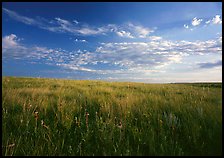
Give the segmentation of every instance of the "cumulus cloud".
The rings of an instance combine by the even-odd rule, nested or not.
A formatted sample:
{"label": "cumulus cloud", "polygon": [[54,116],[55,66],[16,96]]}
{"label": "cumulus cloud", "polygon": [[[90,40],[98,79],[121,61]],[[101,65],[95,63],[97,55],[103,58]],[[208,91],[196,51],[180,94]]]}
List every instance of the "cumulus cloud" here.
{"label": "cumulus cloud", "polygon": [[6,56],[10,56],[18,59],[20,55],[20,54],[24,54],[25,51],[26,53],[26,47],[25,47],[19,43],[22,40],[19,38],[14,34],[12,34],[2,37],[2,47],[3,59]]}
{"label": "cumulus cloud", "polygon": [[220,17],[222,16],[219,15],[217,15],[211,20],[213,24],[222,24],[222,21]]}
{"label": "cumulus cloud", "polygon": [[222,24],[222,20],[220,15],[216,15],[216,16],[209,20],[204,23],[208,24]]}
{"label": "cumulus cloud", "polygon": [[18,43],[19,40],[15,34],[11,34],[2,38],[2,47],[6,49],[8,48],[17,47],[19,46]]}
{"label": "cumulus cloud", "polygon": [[[214,25],[218,24],[222,24],[222,20],[220,15],[215,15],[213,18],[208,20],[204,22],[204,23],[206,27],[208,24],[213,24]],[[196,17],[194,18],[193,18],[192,22],[192,26],[199,26],[203,20],[201,19],[197,19]],[[184,24],[184,28],[188,29],[190,27],[188,25]]]}
{"label": "cumulus cloud", "polygon": [[200,24],[203,20],[202,19],[198,19],[195,17],[194,19],[193,17],[192,24],[194,26],[200,25]]}

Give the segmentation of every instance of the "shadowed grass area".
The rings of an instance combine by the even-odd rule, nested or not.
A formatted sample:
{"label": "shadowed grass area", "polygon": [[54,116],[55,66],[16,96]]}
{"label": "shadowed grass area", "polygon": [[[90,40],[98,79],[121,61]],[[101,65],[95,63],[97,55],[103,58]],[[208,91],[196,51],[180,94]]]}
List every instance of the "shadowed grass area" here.
{"label": "shadowed grass area", "polygon": [[53,156],[64,155],[153,155],[221,155],[222,151],[222,84],[215,83],[205,84],[153,84],[118,82],[88,81],[30,78],[3,77],[2,84],[2,155],[51,155]]}

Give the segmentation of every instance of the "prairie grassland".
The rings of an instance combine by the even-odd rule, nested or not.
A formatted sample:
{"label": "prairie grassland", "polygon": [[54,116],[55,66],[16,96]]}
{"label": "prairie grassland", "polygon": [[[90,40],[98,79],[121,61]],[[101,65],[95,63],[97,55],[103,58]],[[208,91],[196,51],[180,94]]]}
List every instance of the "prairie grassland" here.
{"label": "prairie grassland", "polygon": [[2,82],[2,155],[49,155],[53,156],[62,155],[154,155],[221,155],[222,151],[222,84],[153,84],[118,82],[88,81],[30,78],[3,77]]}

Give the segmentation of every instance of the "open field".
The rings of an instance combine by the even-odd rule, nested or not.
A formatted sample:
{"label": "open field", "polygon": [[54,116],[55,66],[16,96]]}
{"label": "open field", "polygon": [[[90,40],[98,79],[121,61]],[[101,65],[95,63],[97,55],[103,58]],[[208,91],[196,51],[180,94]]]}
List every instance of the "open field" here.
{"label": "open field", "polygon": [[205,84],[145,84],[141,83],[90,81],[61,80],[55,79],[27,78],[3,77],[2,84],[2,155],[221,155],[222,151],[222,83],[212,85]]}

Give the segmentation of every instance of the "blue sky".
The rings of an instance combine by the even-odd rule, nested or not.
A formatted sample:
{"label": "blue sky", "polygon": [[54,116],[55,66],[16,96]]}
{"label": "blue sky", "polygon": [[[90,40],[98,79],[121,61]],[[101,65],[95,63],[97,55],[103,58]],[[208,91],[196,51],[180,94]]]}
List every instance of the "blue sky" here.
{"label": "blue sky", "polygon": [[201,82],[222,81],[222,2],[205,2],[201,3],[189,2],[172,2],[167,3],[163,2],[129,2],[118,3],[112,2],[29,2],[3,2],[2,7],[2,72],[3,76],[17,76],[38,77],[98,80],[121,81],[146,82],[153,83],[182,82]]}

